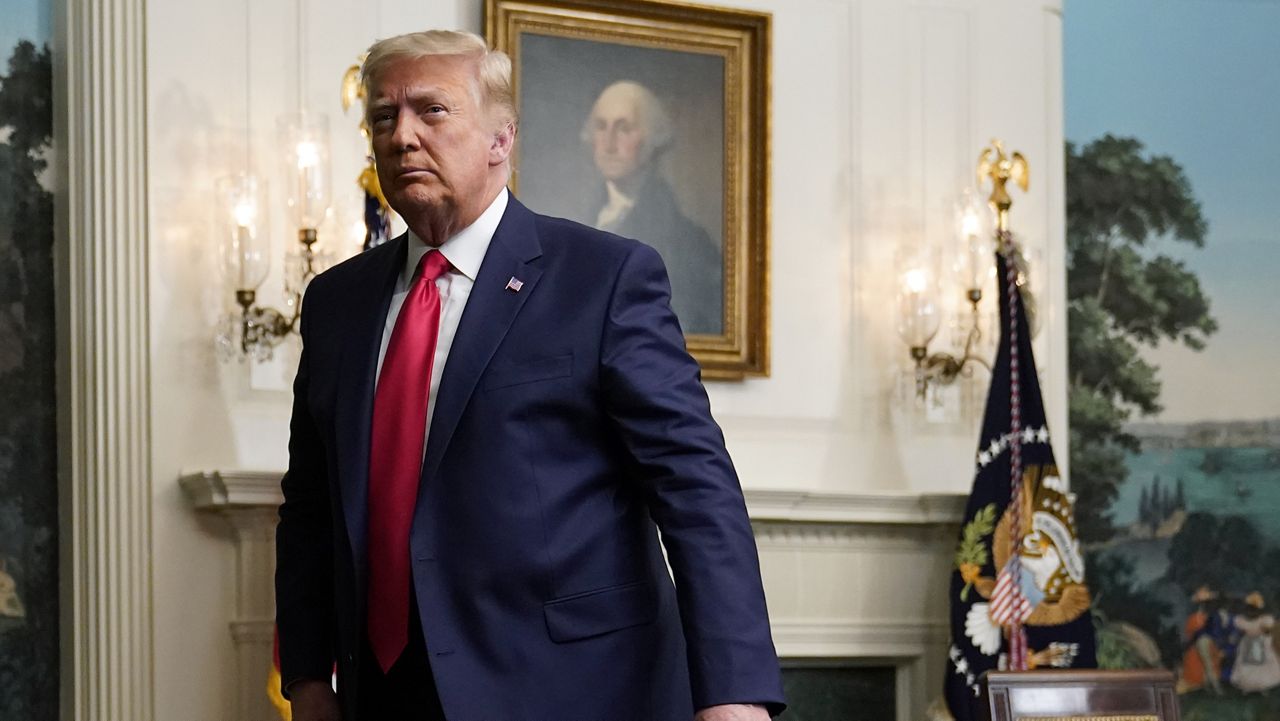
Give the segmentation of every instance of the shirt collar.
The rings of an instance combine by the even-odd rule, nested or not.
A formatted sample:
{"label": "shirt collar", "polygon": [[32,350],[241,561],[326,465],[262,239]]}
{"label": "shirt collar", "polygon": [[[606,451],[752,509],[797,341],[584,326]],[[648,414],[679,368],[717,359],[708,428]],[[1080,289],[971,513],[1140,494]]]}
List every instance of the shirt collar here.
{"label": "shirt collar", "polygon": [[[507,206],[509,194],[504,186],[487,209],[474,222],[444,242],[438,249],[456,270],[474,282],[486,253]],[[419,262],[430,248],[411,230],[409,230],[406,263],[402,276],[406,285],[410,284]]]}

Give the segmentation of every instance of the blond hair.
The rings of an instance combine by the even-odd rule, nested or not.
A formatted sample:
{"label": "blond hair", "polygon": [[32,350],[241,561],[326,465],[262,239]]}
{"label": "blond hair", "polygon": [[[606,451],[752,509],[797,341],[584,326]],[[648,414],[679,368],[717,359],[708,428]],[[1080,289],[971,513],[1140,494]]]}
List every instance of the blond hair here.
{"label": "blond hair", "polygon": [[498,111],[501,122],[518,123],[511,78],[512,74],[511,60],[504,52],[490,49],[484,39],[474,33],[457,31],[430,30],[405,34],[377,41],[369,49],[361,69],[361,79],[367,98],[378,77],[389,65],[401,60],[413,60],[436,55],[453,55],[472,56],[479,62],[477,100],[482,106]]}

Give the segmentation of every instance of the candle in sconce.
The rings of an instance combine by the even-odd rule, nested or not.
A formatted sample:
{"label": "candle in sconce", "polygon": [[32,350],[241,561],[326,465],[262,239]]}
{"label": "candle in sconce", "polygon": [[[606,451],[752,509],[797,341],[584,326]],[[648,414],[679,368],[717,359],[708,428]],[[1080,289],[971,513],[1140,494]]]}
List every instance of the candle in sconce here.
{"label": "candle in sconce", "polygon": [[234,285],[234,291],[254,291],[264,281],[269,269],[268,255],[264,252],[269,245],[265,235],[269,220],[265,197],[266,185],[253,175],[242,174],[223,178],[218,181],[218,193],[223,203],[218,232],[221,239],[220,246],[223,273],[227,283]]}
{"label": "candle in sconce", "polygon": [[248,290],[253,288],[250,284],[249,258],[246,257],[252,250],[252,229],[256,216],[256,209],[251,198],[241,198],[233,210],[235,229],[236,282],[238,290]]}
{"label": "candle in sconce", "polygon": [[315,140],[305,139],[298,142],[296,146],[296,155],[298,172],[299,188],[297,199],[299,206],[298,215],[304,224],[308,224],[313,228],[319,224],[319,220],[313,217],[313,205],[318,199],[318,190],[316,186],[316,177],[321,161],[319,148]]}
{"label": "candle in sconce", "polygon": [[966,191],[960,205],[959,222],[959,236],[963,246],[959,250],[955,264],[960,281],[970,302],[975,304],[982,296],[982,291],[994,269],[992,254],[993,250],[989,229],[984,221],[984,208],[977,196],[970,191]]}

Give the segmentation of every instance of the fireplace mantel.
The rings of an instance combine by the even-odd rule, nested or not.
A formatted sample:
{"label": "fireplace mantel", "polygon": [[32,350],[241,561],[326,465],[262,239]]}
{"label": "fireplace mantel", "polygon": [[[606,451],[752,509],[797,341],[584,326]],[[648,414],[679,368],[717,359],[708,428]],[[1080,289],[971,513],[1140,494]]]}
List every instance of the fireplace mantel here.
{"label": "fireplace mantel", "polygon": [[[922,718],[929,701],[939,693],[948,638],[946,590],[950,575],[950,560],[966,500],[961,494],[848,493],[747,488],[745,495],[757,541],[776,645],[784,661],[829,660],[837,664],[894,666],[897,721]],[[269,721],[275,717],[262,689],[262,670],[270,663],[273,621],[274,528],[280,497],[280,471],[240,471],[200,471],[181,476],[180,485],[196,510],[226,517],[237,547],[236,616],[229,625],[237,649],[239,686],[238,719]]]}
{"label": "fireplace mantel", "polygon": [[[821,492],[797,490],[746,489],[744,493],[752,520],[827,523],[935,525],[959,524],[964,509],[965,496],[961,494],[859,493]],[[221,510],[260,506],[278,506],[282,499],[280,488],[281,471],[242,470],[238,471],[206,471],[183,475],[179,482],[195,507],[201,510]]]}

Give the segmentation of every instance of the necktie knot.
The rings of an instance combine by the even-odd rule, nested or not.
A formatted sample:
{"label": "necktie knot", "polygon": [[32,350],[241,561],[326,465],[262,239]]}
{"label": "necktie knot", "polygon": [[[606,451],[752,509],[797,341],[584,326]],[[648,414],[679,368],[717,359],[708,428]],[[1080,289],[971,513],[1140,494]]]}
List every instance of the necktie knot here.
{"label": "necktie knot", "polygon": [[425,254],[419,262],[418,270],[420,282],[424,281],[433,282],[450,270],[452,266],[448,259],[438,250],[432,249]]}

